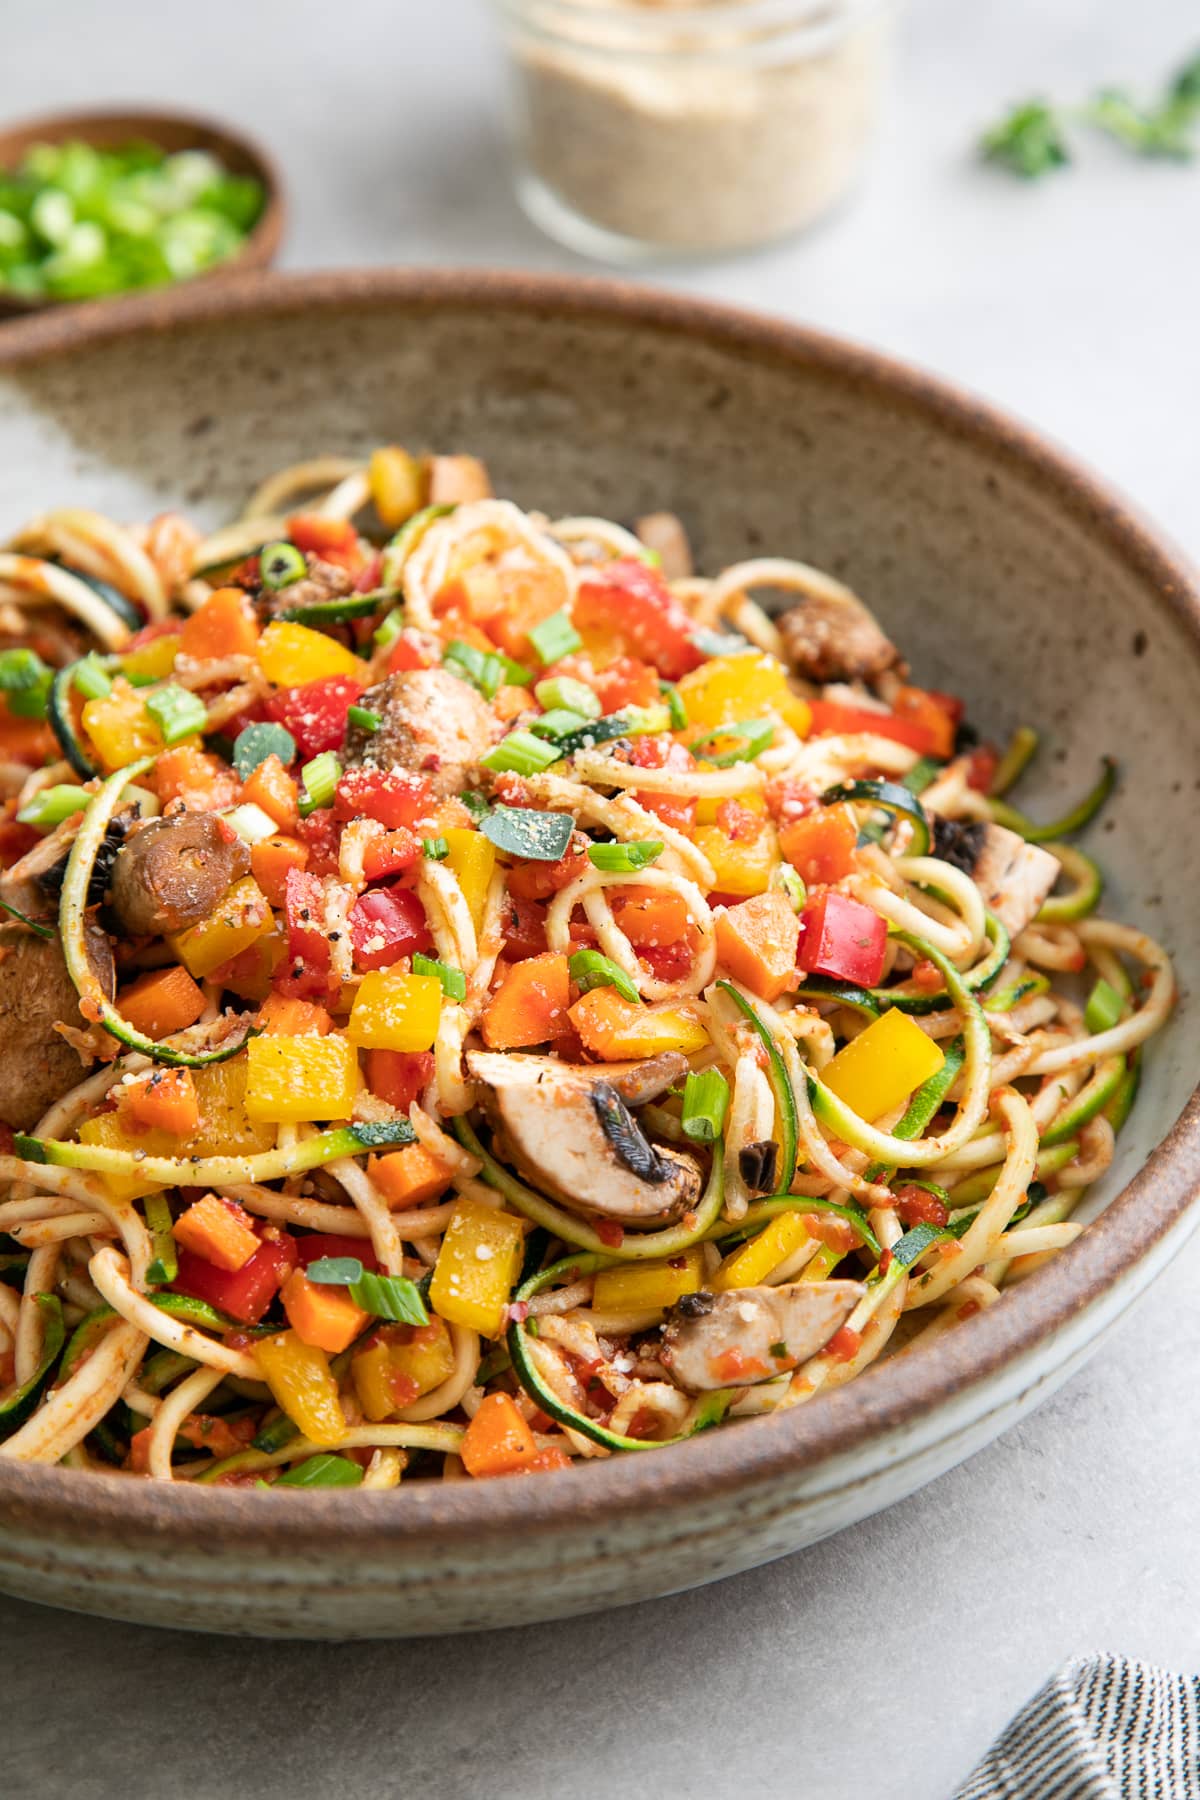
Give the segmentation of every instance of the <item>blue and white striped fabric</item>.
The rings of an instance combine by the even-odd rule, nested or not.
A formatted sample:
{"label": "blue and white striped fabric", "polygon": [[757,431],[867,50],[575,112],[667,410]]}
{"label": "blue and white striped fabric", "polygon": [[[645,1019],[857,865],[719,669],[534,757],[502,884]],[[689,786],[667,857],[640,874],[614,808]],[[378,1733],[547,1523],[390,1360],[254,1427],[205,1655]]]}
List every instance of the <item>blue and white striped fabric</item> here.
{"label": "blue and white striped fabric", "polygon": [[1200,1678],[1177,1675],[1150,1665],[1109,1654],[1074,1660],[1061,1669],[1016,1716],[953,1800],[1200,1800]]}

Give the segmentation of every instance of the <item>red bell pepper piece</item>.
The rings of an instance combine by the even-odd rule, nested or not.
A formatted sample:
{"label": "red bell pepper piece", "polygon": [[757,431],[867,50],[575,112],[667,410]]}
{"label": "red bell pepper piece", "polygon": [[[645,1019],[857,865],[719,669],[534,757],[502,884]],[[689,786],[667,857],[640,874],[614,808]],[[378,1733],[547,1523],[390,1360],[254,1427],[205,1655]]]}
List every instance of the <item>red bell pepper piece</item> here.
{"label": "red bell pepper piece", "polygon": [[345,570],[353,576],[358,574],[365,560],[354,526],[350,521],[327,518],[318,514],[298,514],[290,517],[287,522],[289,540],[301,550]]}
{"label": "red bell pepper piece", "polygon": [[631,654],[653,664],[660,675],[674,681],[705,660],[695,641],[693,623],[684,606],[673,596],[659,572],[638,559],[617,559],[598,568],[594,579],[581,584],[572,614],[579,628],[619,634]]}
{"label": "red bell pepper piece", "polygon": [[868,987],[876,985],[882,976],[887,932],[886,921],[864,903],[833,890],[827,890],[816,897],[805,907],[797,962],[802,971]]}
{"label": "red bell pepper piece", "polygon": [[402,827],[371,840],[363,853],[363,872],[368,882],[375,882],[403,873],[421,861],[424,854],[422,839],[413,831]]}
{"label": "red bell pepper piece", "polygon": [[178,1252],[178,1277],[170,1285],[171,1291],[203,1300],[243,1324],[256,1325],[262,1319],[275,1295],[297,1263],[297,1240],[273,1227],[255,1227],[273,1234],[265,1237],[261,1247],[240,1270],[229,1272],[183,1248]]}
{"label": "red bell pepper piece", "polygon": [[378,552],[368,558],[355,582],[355,591],[361,593],[373,592],[380,584],[382,573],[382,555]]}
{"label": "red bell pepper piece", "polygon": [[346,737],[348,708],[357,701],[363,691],[363,684],[348,676],[337,676],[295,687],[278,690],[264,701],[262,711],[266,719],[283,725],[295,738],[300,755],[305,759],[340,748]]}
{"label": "red bell pepper piece", "polygon": [[[695,769],[695,759],[686,747],[667,735],[646,734],[633,738],[629,759],[634,766],[646,768],[665,768],[683,771]],[[698,803],[695,797],[680,796],[635,790],[630,794],[633,800],[669,825],[687,831],[694,821]]]}
{"label": "red bell pepper piece", "polygon": [[433,666],[434,658],[427,653],[415,631],[405,628],[395,642],[388,656],[387,669],[389,673],[426,669]]}
{"label": "red bell pepper piece", "polygon": [[294,1240],[300,1266],[307,1269],[311,1263],[322,1258],[351,1257],[360,1261],[365,1269],[377,1271],[379,1267],[378,1259],[369,1240],[338,1234],[312,1232]]}
{"label": "red bell pepper piece", "polygon": [[347,770],[340,779],[336,792],[334,810],[343,819],[366,817],[374,819],[390,829],[414,826],[429,815],[431,804],[431,787],[426,778],[395,770],[364,766]]}
{"label": "red bell pepper piece", "polygon": [[431,942],[423,903],[415,892],[398,885],[369,891],[356,901],[348,917],[356,966],[364,971],[388,968],[403,956],[430,950]]}
{"label": "red bell pepper piece", "polygon": [[408,1052],[374,1049],[366,1052],[366,1078],[369,1091],[405,1115],[433,1077],[435,1062],[431,1052]]}
{"label": "red bell pepper piece", "polygon": [[291,997],[314,999],[328,997],[338,986],[332,972],[332,948],[327,932],[325,888],[321,879],[310,870],[288,869],[285,879],[285,917],[289,956],[276,985]]}
{"label": "red bell pepper piece", "polygon": [[[939,713],[940,722],[930,722],[933,715],[917,714],[906,717],[814,698],[810,703],[812,715],[812,734],[869,734],[901,743],[923,754],[942,756],[950,754],[953,746],[953,730],[946,714]],[[949,733],[949,749],[945,748],[947,729]]]}
{"label": "red bell pepper piece", "polygon": [[509,963],[520,961],[547,952],[546,928],[547,906],[536,899],[510,892],[506,898],[501,922],[504,939],[504,956]]}

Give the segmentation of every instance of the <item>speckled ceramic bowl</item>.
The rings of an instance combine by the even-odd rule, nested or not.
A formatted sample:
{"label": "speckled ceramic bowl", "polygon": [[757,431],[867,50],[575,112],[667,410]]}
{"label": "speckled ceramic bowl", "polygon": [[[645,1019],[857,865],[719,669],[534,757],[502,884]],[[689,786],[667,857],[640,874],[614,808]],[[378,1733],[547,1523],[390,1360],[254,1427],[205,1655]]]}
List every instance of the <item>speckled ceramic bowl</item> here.
{"label": "speckled ceramic bowl", "polygon": [[[1200,762],[1200,597],[1186,569],[1121,503],[1066,458],[969,398],[880,357],[780,324],[620,286],[517,277],[378,273],[249,279],[24,323],[0,330],[0,535],[50,501],[75,500],[135,518],[176,503],[216,522],[267,472],[291,459],[394,441],[483,454],[503,491],[528,504],[625,516],[667,506],[685,518],[705,567],[764,550],[802,556],[842,575],[867,597],[927,682],[967,694],[973,718],[997,737],[1032,719],[1048,736],[1030,803],[1052,809],[1089,786],[1103,750],[1120,752],[1122,783],[1097,835],[1115,914],[1144,925],[1176,953],[1185,997],[1200,955],[1193,915],[1200,872],[1194,793]],[[533,1481],[415,1485],[385,1494],[216,1492],[0,1462],[0,1587],[64,1607],[175,1626],[302,1637],[422,1634],[518,1623],[627,1602],[715,1579],[798,1548],[902,1497],[983,1445],[1063,1382],[1190,1233],[1200,1166],[1200,1103],[1190,1095],[1200,1062],[1200,1018],[1186,1004],[1148,1056],[1144,1089],[1087,1233],[1015,1292],[938,1343],[775,1420],[748,1422],[665,1452],[611,1460]]]}

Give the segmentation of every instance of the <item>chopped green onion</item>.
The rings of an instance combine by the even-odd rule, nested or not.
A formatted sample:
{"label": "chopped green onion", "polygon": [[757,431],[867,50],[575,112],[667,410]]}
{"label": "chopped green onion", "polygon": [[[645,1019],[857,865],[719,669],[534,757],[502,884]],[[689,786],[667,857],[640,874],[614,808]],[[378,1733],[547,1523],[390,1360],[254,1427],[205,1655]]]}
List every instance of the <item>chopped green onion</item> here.
{"label": "chopped green onion", "polygon": [[645,868],[657,860],[665,847],[661,840],[639,840],[626,843],[596,843],[589,846],[587,853],[592,865],[599,870],[607,872],[629,873]]}
{"label": "chopped green onion", "polygon": [[307,817],[314,811],[331,805],[343,770],[338,759],[330,750],[321,753],[303,765],[301,771],[302,784],[299,801],[299,812],[301,817]]}
{"label": "chopped green onion", "polygon": [[485,699],[492,700],[503,685],[528,686],[533,678],[520,664],[497,652],[484,652],[456,638],[447,647],[443,657],[443,666],[448,665],[452,672],[476,687]]}
{"label": "chopped green onion", "polygon": [[207,710],[202,700],[190,691],[172,683],[148,695],[144,703],[146,712],[159,728],[165,744],[169,746],[202,731],[207,719]]}
{"label": "chopped green onion", "polygon": [[443,836],[429,837],[422,840],[423,854],[427,859],[439,861],[446,859],[449,854],[449,845],[447,839]]}
{"label": "chopped green onion", "polygon": [[598,718],[602,711],[601,703],[595,693],[586,683],[570,677],[560,676],[537,681],[534,691],[538,701],[546,710],[563,709],[577,712],[587,719]]}
{"label": "chopped green onion", "polygon": [[236,772],[243,781],[273,754],[286,768],[293,762],[297,754],[297,745],[291,733],[279,723],[257,722],[246,726],[239,734],[233,746],[232,759]]}
{"label": "chopped green onion", "polygon": [[307,1459],[291,1468],[275,1482],[274,1486],[335,1488],[340,1487],[354,1487],[362,1484],[364,1472],[361,1466],[347,1457],[325,1453]]}
{"label": "chopped green onion", "polygon": [[64,784],[42,789],[16,814],[17,822],[48,830],[87,808],[93,796],[88,790],[75,785]]}
{"label": "chopped green onion", "polygon": [[511,772],[526,776],[542,771],[560,759],[563,753],[559,745],[549,744],[523,729],[511,733],[479,760],[482,766],[496,772]]}
{"label": "chopped green onion", "polygon": [[538,736],[553,740],[557,740],[586,726],[588,722],[588,716],[572,710],[563,708],[553,708],[531,722],[528,729]]}
{"label": "chopped green onion", "polygon": [[684,730],[689,722],[686,706],[677,686],[669,681],[659,680],[659,690],[667,704],[671,730]]}
{"label": "chopped green onion", "polygon": [[72,677],[73,686],[86,699],[102,698],[111,691],[112,681],[95,651],[91,651],[75,665]]}
{"label": "chopped green onion", "polygon": [[477,823],[487,816],[490,809],[490,803],[486,796],[476,791],[469,790],[459,796],[461,803],[465,806]]}
{"label": "chopped green onion", "polygon": [[547,666],[580,649],[583,641],[567,611],[563,608],[529,629],[527,634],[543,665]]}
{"label": "chopped green onion", "polygon": [[309,1266],[306,1272],[309,1280],[321,1284],[346,1286],[353,1300],[365,1311],[389,1321],[420,1326],[428,1324],[428,1314],[415,1283],[403,1276],[382,1276],[366,1270],[358,1259],[350,1257],[319,1258]]}
{"label": "chopped green onion", "polygon": [[807,891],[805,883],[798,873],[790,864],[780,863],[772,874],[771,885],[782,891],[788,899],[794,911],[798,913],[802,911],[807,901]]}
{"label": "chopped green onion", "polygon": [[462,1001],[466,995],[466,980],[462,971],[415,951],[412,956],[412,974],[422,976],[430,976],[439,980],[446,996],[453,1001]]}
{"label": "chopped green onion", "polygon": [[398,639],[405,627],[404,609],[396,606],[384,619],[373,633],[373,642],[382,649],[390,648]]}
{"label": "chopped green onion", "polygon": [[919,796],[940,774],[945,764],[939,760],[928,756],[921,756],[899,783],[915,796]]}
{"label": "chopped green onion", "polygon": [[[689,746],[694,756],[704,759],[717,768],[729,767],[739,762],[752,760],[770,745],[774,734],[774,723],[768,719],[752,719],[728,724],[706,733]],[[743,742],[728,750],[714,754],[704,747],[738,738]]]}
{"label": "chopped green onion", "polygon": [[382,715],[368,708],[353,703],[348,709],[347,715],[348,723],[368,733],[373,733],[379,729],[382,723]]}
{"label": "chopped green onion", "polygon": [[1109,1030],[1119,1023],[1123,1009],[1123,998],[1107,980],[1100,978],[1093,988],[1086,1005],[1084,1019],[1086,1030],[1093,1035]]}
{"label": "chopped green onion", "polygon": [[723,1131],[729,1100],[729,1085],[724,1075],[718,1069],[708,1069],[701,1072],[689,1072],[685,1084],[683,1100],[682,1128],[688,1139],[701,1144],[713,1144]]}
{"label": "chopped green onion", "polygon": [[626,1000],[632,1003],[640,1003],[641,997],[635,984],[621,967],[599,951],[585,948],[572,955],[569,962],[569,977],[584,993],[599,987],[612,987]]}
{"label": "chopped green onion", "polygon": [[308,567],[305,555],[293,544],[284,540],[266,544],[260,553],[260,575],[263,587],[269,591],[276,592],[293,585],[307,575]]}
{"label": "chopped green onion", "polygon": [[26,647],[18,647],[0,654],[0,692],[4,697],[9,712],[17,717],[44,718],[54,673],[34,651]]}
{"label": "chopped green onion", "polygon": [[277,834],[279,826],[264,810],[254,803],[243,803],[228,810],[220,815],[245,842],[253,846]]}
{"label": "chopped green onion", "polygon": [[566,852],[574,830],[574,820],[571,814],[537,811],[498,805],[480,822],[480,830],[496,848],[508,854],[528,860],[558,862]]}

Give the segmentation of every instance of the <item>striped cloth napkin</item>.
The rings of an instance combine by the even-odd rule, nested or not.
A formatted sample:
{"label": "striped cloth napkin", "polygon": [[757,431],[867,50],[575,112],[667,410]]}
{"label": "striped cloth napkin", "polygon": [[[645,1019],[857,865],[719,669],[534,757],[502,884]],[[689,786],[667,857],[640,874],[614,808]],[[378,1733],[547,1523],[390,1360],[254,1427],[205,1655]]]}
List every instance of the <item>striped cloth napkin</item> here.
{"label": "striped cloth napkin", "polygon": [[1200,1800],[1200,1678],[1190,1678],[1114,1655],[1097,1655],[1068,1662],[1018,1713],[965,1784],[957,1792],[953,1800]]}

